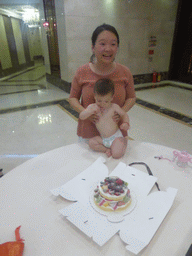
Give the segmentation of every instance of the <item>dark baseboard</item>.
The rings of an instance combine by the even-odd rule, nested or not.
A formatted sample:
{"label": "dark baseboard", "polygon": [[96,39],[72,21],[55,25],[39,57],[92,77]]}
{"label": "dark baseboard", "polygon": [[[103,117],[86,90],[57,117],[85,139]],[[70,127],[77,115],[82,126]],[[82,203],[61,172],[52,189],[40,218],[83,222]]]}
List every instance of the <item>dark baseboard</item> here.
{"label": "dark baseboard", "polygon": [[35,55],[34,57],[33,55],[33,60],[40,60],[38,59],[43,60],[44,60],[44,59],[43,55]]}
{"label": "dark baseboard", "polygon": [[[58,87],[68,93],[70,93],[71,83],[67,82],[63,80],[59,77],[46,73],[46,80],[50,83]],[[153,74],[151,73],[149,74],[145,74],[133,75],[134,80],[134,84],[136,84],[151,83],[153,80]],[[161,81],[166,80],[167,80],[168,73],[166,72],[160,72]]]}
{"label": "dark baseboard", "polygon": [[58,87],[64,91],[68,93],[70,93],[71,85],[72,84],[68,82],[63,80],[59,77],[46,73],[46,80],[50,83]]}
{"label": "dark baseboard", "polygon": [[[153,81],[153,73],[147,73],[149,74],[145,74],[133,75],[134,80],[134,84],[152,83]],[[160,74],[160,81],[163,81],[168,79],[168,72],[161,72],[157,73]],[[157,74],[156,76],[156,81],[157,79]]]}

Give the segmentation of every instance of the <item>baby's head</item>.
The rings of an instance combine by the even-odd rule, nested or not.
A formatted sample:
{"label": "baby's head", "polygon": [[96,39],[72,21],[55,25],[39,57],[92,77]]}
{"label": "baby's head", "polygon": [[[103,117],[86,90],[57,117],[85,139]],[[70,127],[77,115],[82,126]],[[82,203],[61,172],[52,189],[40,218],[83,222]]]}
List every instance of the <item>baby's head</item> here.
{"label": "baby's head", "polygon": [[115,89],[114,88],[114,84],[112,80],[105,78],[103,79],[99,79],[95,84],[94,89],[94,93],[96,104],[103,110],[110,107],[113,99]]}

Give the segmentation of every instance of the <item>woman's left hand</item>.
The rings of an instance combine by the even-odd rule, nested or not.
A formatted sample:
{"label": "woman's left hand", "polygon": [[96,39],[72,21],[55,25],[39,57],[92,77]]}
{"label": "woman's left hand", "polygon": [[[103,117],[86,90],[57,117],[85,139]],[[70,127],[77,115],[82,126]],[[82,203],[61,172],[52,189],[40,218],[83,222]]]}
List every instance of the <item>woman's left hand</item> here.
{"label": "woman's left hand", "polygon": [[120,121],[120,116],[116,111],[113,116],[113,121],[117,123]]}

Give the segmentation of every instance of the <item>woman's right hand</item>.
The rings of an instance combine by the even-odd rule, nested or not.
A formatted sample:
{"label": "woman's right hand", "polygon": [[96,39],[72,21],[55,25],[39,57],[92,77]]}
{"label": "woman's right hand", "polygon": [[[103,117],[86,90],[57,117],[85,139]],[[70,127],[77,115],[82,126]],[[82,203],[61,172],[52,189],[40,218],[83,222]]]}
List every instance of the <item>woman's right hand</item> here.
{"label": "woman's right hand", "polygon": [[113,118],[113,121],[118,124],[121,118],[119,114],[115,111],[115,112],[112,118]]}

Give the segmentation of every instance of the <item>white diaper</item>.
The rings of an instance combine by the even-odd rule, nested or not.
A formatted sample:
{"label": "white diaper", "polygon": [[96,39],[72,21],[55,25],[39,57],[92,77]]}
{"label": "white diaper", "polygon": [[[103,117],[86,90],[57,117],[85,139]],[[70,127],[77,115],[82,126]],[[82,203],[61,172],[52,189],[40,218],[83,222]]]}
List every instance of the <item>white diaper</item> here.
{"label": "white diaper", "polygon": [[110,137],[106,138],[102,138],[103,142],[103,145],[108,148],[110,148],[114,140],[119,137],[123,137],[123,136],[120,130],[116,130],[118,131],[113,135]]}

